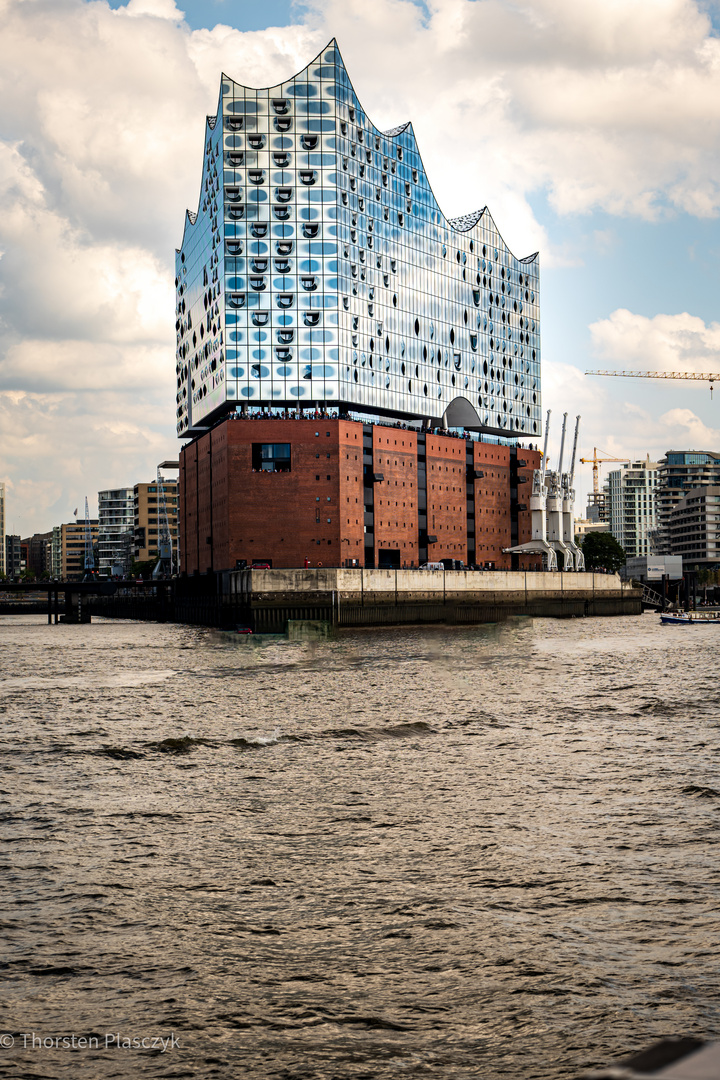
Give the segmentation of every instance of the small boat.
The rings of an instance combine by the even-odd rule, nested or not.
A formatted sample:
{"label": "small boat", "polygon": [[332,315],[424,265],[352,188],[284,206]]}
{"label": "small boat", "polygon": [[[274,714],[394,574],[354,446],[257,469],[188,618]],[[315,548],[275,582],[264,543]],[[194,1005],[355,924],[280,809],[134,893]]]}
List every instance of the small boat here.
{"label": "small boat", "polygon": [[720,615],[716,612],[709,612],[705,613],[697,612],[671,612],[661,613],[660,617],[661,623],[674,624],[715,624],[720,625]]}

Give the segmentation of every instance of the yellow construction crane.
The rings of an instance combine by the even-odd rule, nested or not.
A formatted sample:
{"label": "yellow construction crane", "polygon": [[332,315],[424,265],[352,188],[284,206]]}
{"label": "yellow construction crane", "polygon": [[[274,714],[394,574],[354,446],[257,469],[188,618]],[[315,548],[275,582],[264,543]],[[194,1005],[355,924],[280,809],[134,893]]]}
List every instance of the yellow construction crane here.
{"label": "yellow construction crane", "polygon": [[626,377],[636,377],[661,379],[701,381],[709,382],[711,395],[712,396],[714,382],[720,382],[720,374],[714,373],[672,372],[648,371],[618,371],[599,370],[595,371],[586,371],[585,375],[592,375]]}
{"label": "yellow construction crane", "polygon": [[[595,496],[599,495],[599,465],[606,462],[616,463],[614,462],[629,462],[631,459],[623,458],[618,458],[607,456],[600,458],[598,455],[598,448],[594,447],[594,458],[580,458],[580,463],[591,463],[593,466],[593,492]],[[599,453],[605,453],[603,450]]]}

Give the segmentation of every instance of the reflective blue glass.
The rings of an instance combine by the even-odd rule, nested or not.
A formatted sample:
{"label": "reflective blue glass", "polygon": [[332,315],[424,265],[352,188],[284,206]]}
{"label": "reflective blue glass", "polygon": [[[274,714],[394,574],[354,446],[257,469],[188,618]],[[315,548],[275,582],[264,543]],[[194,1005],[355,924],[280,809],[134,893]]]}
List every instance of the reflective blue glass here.
{"label": "reflective blue glass", "polygon": [[487,209],[447,220],[433,197],[410,123],[380,133],[367,118],[353,90],[334,40],[304,71],[277,87],[256,91],[224,77],[216,116],[208,118],[200,202],[197,214],[187,213],[182,246],[176,254],[177,428],[180,437],[192,436],[240,401],[255,405],[328,406],[475,427],[499,434],[537,436],[541,431],[539,288],[538,256],[518,259],[507,249]]}

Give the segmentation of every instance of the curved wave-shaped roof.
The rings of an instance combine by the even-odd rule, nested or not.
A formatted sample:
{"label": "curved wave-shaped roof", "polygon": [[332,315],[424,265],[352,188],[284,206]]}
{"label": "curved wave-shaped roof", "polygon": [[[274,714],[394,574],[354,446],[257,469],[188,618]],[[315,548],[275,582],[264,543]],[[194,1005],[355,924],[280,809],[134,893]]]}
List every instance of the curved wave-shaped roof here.
{"label": "curved wave-shaped roof", "polygon": [[[503,245],[516,261],[528,264],[536,260],[537,253],[520,259],[512,253],[486,207],[470,214],[452,218],[448,218],[441,207],[433,190],[417,141],[411,120],[382,132],[368,116],[359,99],[352,83],[348,75],[348,83],[359,108],[377,135],[395,139],[402,135],[412,142],[412,148],[417,155],[434,204],[434,208],[448,227],[456,231],[467,232],[474,228],[483,217],[490,222]],[[336,39],[334,37],[318,56],[321,56],[332,47],[337,55],[337,64],[348,74]],[[317,61],[317,57],[308,66],[304,71]]]}
{"label": "curved wave-shaped roof", "polygon": [[465,232],[474,227],[484,215],[487,209],[486,206],[480,210],[475,211],[469,214],[447,219],[448,223],[457,231]]}
{"label": "curved wave-shaped roof", "polygon": [[411,126],[411,121],[404,122],[406,123],[398,125],[383,132],[386,137],[394,138],[405,131]]}
{"label": "curved wave-shaped roof", "polygon": [[[521,258],[514,255],[505,241],[486,207],[471,213],[450,218],[446,216],[439,204],[429,180],[411,121],[393,127],[383,132],[369,118],[359,99],[350,79],[336,39],[332,38],[324,48],[300,71],[286,80],[271,87],[259,88],[249,88],[222,73],[219,103],[216,115],[206,117],[206,132],[214,130],[222,109],[222,81],[227,80],[255,93],[277,91],[287,84],[297,81],[315,64],[326,66],[325,56],[331,50],[336,54],[335,64],[345,72],[349,88],[358,108],[377,135],[393,139],[404,135],[408,141],[408,149],[412,149],[417,155],[434,204],[434,208],[448,228],[458,232],[466,233],[477,226],[482,219],[489,223],[498,235],[499,240],[516,261],[527,265],[537,261],[538,252]],[[184,244],[188,221],[193,225],[197,219],[202,201],[202,183],[197,213],[187,212],[180,251]],[[205,165],[203,171],[203,179],[205,175]]]}
{"label": "curved wave-shaped roof", "polygon": [[[188,225],[191,227],[195,225],[198,219],[203,199],[203,182],[207,174],[207,156],[205,153],[203,161],[203,168],[198,203],[198,207],[196,211],[186,210],[182,240],[179,248],[176,248],[176,254],[179,254],[184,246]],[[208,133],[214,131],[221,111],[222,87],[221,84],[220,100],[216,114],[212,116],[206,116],[205,137],[205,144],[207,141]]]}

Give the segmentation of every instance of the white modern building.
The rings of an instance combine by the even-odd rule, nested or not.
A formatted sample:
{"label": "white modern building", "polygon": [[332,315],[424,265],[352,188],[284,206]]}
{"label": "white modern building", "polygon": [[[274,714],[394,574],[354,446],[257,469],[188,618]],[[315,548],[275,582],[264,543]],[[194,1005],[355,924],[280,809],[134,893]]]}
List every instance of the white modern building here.
{"label": "white modern building", "polygon": [[658,481],[658,463],[647,460],[631,462],[616,470],[611,471],[608,476],[609,530],[623,548],[628,558],[632,558],[652,554],[651,535],[657,525],[656,492]]}
{"label": "white modern building", "polygon": [[132,564],[134,535],[134,492],[132,488],[102,490],[98,494],[98,569],[112,570],[113,567],[121,567],[123,573],[129,573]]}

